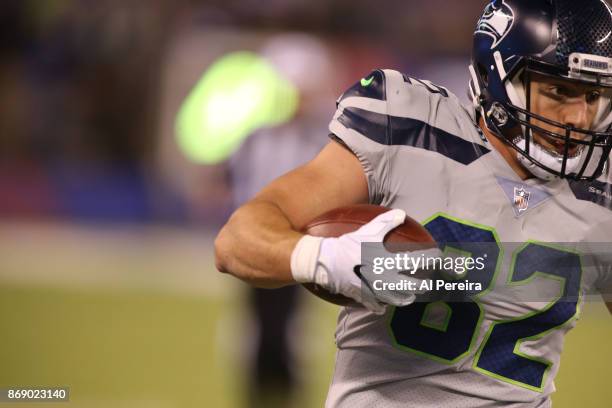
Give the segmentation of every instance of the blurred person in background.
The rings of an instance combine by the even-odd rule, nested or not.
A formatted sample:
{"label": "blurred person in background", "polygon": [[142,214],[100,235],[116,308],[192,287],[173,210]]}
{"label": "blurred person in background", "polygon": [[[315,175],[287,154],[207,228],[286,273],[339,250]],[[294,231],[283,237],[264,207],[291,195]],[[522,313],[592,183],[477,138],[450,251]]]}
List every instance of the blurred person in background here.
{"label": "blurred person in background", "polygon": [[[295,87],[298,97],[296,114],[286,123],[276,126],[260,128],[249,135],[229,161],[229,167],[234,207],[239,207],[254,197],[262,188],[273,180],[312,159],[327,142],[326,131],[328,118],[333,110],[334,79],[332,67],[333,62],[326,47],[318,38],[304,34],[288,34],[276,35],[265,42],[260,51],[261,56],[271,64],[283,78]],[[301,291],[298,286],[289,286],[278,290],[251,288],[249,295],[249,308],[255,321],[254,341],[251,359],[251,374],[249,378],[249,404],[253,407],[287,407],[292,405],[292,397],[300,379],[293,352],[296,348],[295,336],[291,337],[291,329],[296,313]],[[278,109],[292,101],[280,99]]]}

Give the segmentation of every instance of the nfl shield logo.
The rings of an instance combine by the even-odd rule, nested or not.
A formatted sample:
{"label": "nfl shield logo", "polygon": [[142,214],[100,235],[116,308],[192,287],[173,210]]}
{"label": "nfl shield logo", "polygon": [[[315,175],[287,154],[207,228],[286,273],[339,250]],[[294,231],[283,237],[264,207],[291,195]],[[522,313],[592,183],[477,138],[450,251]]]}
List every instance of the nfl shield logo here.
{"label": "nfl shield logo", "polygon": [[517,209],[519,214],[527,210],[529,203],[529,199],[532,194],[523,187],[524,186],[518,187],[514,186],[514,204]]}

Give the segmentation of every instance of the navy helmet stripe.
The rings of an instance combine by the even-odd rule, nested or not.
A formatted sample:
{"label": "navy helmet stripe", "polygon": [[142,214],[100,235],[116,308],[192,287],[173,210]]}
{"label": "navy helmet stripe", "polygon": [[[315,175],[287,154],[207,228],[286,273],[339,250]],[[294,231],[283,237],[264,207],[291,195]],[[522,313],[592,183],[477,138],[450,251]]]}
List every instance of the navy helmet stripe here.
{"label": "navy helmet stripe", "polygon": [[[373,112],[348,106],[337,120],[347,128],[352,129],[378,143],[397,146],[410,146],[423,149],[441,154],[457,162],[468,165],[482,156],[490,152],[490,150],[478,144],[467,141],[457,136],[418,120],[410,118],[392,116]],[[391,129],[391,134],[387,133]]]}

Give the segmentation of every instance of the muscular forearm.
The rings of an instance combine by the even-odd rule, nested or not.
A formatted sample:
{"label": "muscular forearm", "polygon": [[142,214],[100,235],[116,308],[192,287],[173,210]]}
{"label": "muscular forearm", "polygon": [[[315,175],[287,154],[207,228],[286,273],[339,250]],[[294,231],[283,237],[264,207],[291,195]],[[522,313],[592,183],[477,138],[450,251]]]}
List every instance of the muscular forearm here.
{"label": "muscular forearm", "polygon": [[303,235],[298,232],[317,216],[338,207],[367,202],[369,196],[366,178],[359,160],[348,150],[336,142],[330,142],[312,161],[278,178],[261,191],[256,198],[237,210],[220,232],[215,242],[216,264],[221,272],[229,273],[255,286],[272,288],[294,283],[291,268],[291,259],[293,251]]}
{"label": "muscular forearm", "polygon": [[290,260],[293,249],[302,235],[294,230],[290,222],[279,207],[270,201],[262,200],[255,200],[248,203],[236,211],[220,232],[215,242],[215,250],[216,264],[219,271],[231,274],[255,286],[271,288],[283,286],[294,282],[290,268]]}

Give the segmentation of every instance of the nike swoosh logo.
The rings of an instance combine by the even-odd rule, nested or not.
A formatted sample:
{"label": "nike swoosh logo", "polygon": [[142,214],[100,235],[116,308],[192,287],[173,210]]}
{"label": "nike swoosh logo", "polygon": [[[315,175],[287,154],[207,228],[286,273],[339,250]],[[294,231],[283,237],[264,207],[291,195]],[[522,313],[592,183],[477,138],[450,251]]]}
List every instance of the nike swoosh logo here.
{"label": "nike swoosh logo", "polygon": [[371,286],[369,282],[364,278],[361,272],[361,267],[364,265],[355,265],[353,269],[353,271],[360,279],[363,285],[364,284],[371,292],[375,293],[375,291]]}
{"label": "nike swoosh logo", "polygon": [[364,265],[355,265],[353,271],[359,278],[363,279],[363,277],[361,273],[361,267]]}
{"label": "nike swoosh logo", "polygon": [[365,87],[369,86],[372,82],[374,78],[374,76],[371,76],[371,77],[367,79],[363,78],[361,80],[361,84],[364,88]]}

